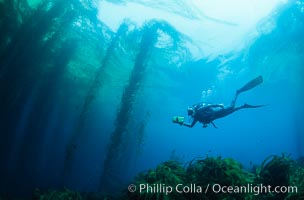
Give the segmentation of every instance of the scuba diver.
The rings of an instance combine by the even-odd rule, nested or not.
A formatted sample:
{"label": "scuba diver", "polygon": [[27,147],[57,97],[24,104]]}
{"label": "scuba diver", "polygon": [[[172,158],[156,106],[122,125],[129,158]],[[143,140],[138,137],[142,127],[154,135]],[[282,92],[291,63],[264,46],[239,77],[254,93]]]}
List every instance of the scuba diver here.
{"label": "scuba diver", "polygon": [[256,108],[264,106],[265,105],[255,105],[255,106],[247,104],[237,107],[235,107],[235,105],[238,95],[255,87],[263,82],[263,78],[262,76],[258,76],[258,77],[252,80],[243,86],[243,87],[236,91],[236,94],[230,106],[225,107],[224,105],[220,104],[213,104],[199,103],[190,107],[189,106],[187,111],[189,116],[193,119],[191,123],[185,123],[184,121],[184,117],[179,117],[177,116],[172,119],[173,123],[177,123],[191,128],[192,127],[198,122],[202,123],[204,128],[206,128],[208,124],[212,124],[216,129],[217,127],[213,121],[220,118],[224,117],[238,110],[246,108]]}

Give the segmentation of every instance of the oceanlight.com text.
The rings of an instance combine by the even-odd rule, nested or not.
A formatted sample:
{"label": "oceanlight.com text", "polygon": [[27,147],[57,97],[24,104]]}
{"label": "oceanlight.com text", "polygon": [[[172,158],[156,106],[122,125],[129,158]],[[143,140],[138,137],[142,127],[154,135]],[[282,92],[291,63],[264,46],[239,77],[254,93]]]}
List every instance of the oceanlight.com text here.
{"label": "oceanlight.com text", "polygon": [[230,194],[245,193],[250,193],[254,195],[264,194],[269,193],[296,193],[299,191],[298,190],[297,186],[274,186],[268,185],[266,186],[262,184],[255,185],[251,184],[247,184],[246,186],[223,186],[219,184],[214,184],[212,187],[212,192],[217,193],[226,193]]}

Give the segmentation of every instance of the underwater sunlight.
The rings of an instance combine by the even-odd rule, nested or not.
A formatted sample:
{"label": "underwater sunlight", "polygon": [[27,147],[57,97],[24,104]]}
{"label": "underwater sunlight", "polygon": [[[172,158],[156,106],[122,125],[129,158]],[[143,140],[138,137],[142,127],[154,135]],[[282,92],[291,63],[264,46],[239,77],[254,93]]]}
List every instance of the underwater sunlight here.
{"label": "underwater sunlight", "polygon": [[[253,42],[261,33],[257,28],[262,19],[272,17],[277,7],[287,3],[287,0],[270,0],[266,1],[260,0],[236,0],[226,1],[218,0],[198,1],[194,0],[190,1],[135,1],[101,1],[98,8],[99,10],[98,18],[113,30],[115,31],[123,20],[128,19],[140,26],[145,22],[153,19],[164,20],[169,22],[173,27],[193,40],[192,44],[187,46],[196,60],[208,57],[214,58],[219,55],[237,53],[245,48]],[[270,33],[275,25],[266,27]]]}
{"label": "underwater sunlight", "polygon": [[0,200],[34,199],[45,200],[129,200],[242,199],[249,200],[278,199],[287,200],[304,199],[304,94],[304,0],[183,0],[177,1],[135,0],[0,0]]}

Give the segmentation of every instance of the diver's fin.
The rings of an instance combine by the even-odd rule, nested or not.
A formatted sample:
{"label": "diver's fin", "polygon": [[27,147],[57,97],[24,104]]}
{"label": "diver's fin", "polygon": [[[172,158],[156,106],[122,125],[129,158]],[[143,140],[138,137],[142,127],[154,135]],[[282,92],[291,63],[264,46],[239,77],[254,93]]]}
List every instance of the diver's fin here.
{"label": "diver's fin", "polygon": [[237,89],[236,95],[237,95],[241,93],[249,90],[255,87],[263,82],[263,78],[261,75],[256,78],[250,81],[241,88],[238,91]]}
{"label": "diver's fin", "polygon": [[218,128],[212,120],[211,123],[214,127],[214,128]]}
{"label": "diver's fin", "polygon": [[242,107],[245,108],[256,108],[265,106],[267,105],[250,105],[245,103]]}

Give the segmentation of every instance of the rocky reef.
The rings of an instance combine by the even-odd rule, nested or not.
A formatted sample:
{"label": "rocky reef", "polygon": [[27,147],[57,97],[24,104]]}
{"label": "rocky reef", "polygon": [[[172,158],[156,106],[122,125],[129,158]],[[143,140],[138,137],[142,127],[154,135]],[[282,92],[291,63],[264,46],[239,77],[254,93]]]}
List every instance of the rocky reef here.
{"label": "rocky reef", "polygon": [[[231,158],[214,157],[196,158],[187,163],[181,163],[177,161],[171,160],[161,163],[154,169],[139,173],[128,187],[118,194],[111,195],[98,193],[83,193],[70,190],[65,188],[61,190],[43,190],[37,189],[33,191],[32,199],[43,200],[108,200],[112,199],[115,200],[125,199],[134,200],[147,200],[149,199],[158,200],[215,199],[227,199],[225,200],[240,199],[250,200],[257,199],[285,199],[287,200],[304,199],[304,168],[300,159],[296,161],[287,155],[283,154],[281,155],[273,155],[268,157],[262,162],[260,166],[253,166],[249,169],[245,169],[239,162]],[[2,197],[1,200],[13,198],[8,198]]]}

